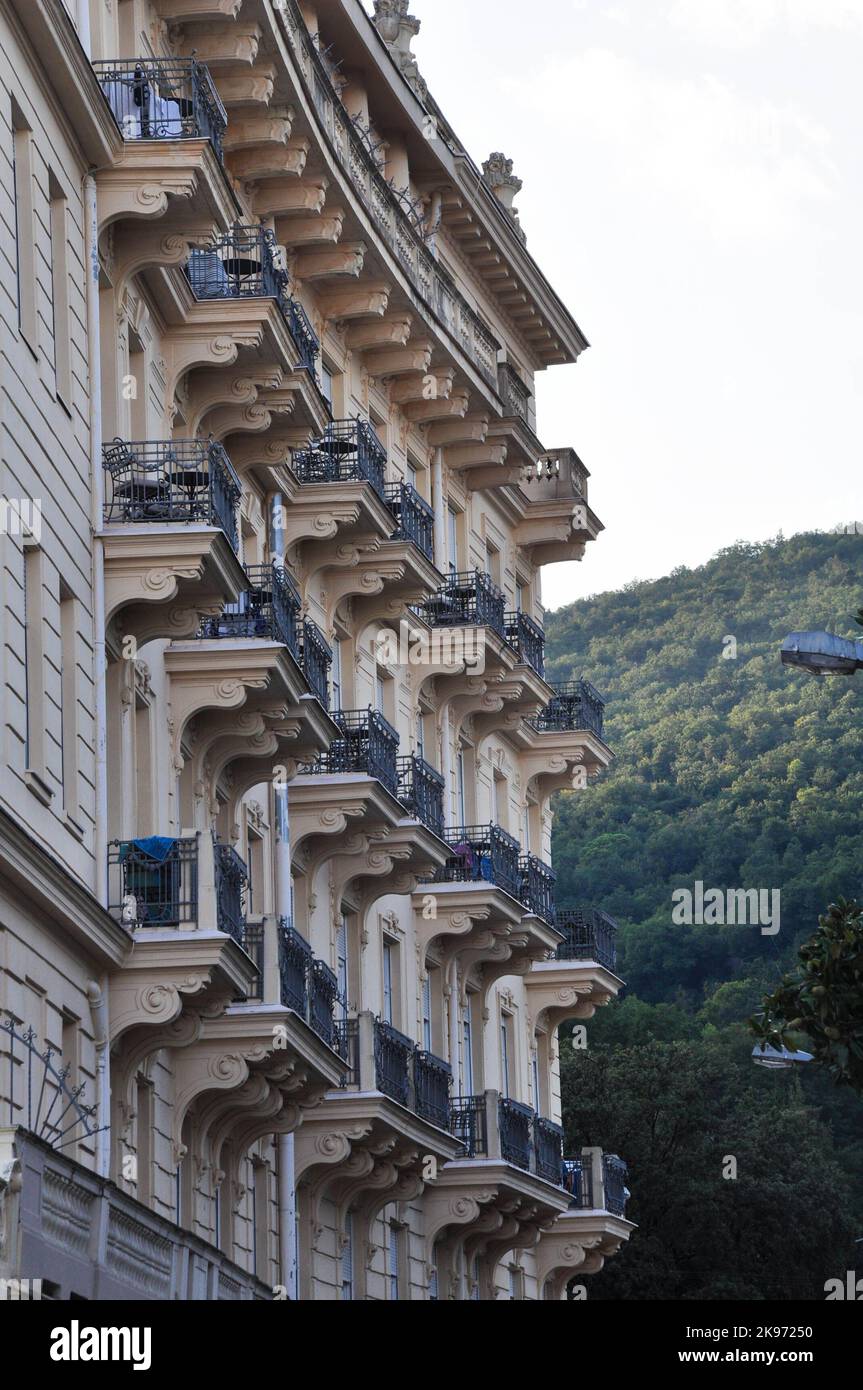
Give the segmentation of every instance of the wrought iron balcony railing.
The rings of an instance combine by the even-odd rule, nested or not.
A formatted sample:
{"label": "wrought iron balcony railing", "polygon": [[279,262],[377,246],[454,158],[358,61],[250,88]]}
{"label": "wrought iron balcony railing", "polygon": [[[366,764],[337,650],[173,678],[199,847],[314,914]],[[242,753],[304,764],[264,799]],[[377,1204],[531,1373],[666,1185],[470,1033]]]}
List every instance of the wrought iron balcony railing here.
{"label": "wrought iron balcony railing", "polygon": [[592,1173],[591,1163],[579,1156],[563,1159],[563,1177],[562,1184],[571,1197],[571,1206],[586,1209],[594,1209]]}
{"label": "wrought iron balcony railing", "polygon": [[473,1158],[488,1155],[488,1114],[486,1096],[482,1095],[454,1097],[451,1103],[451,1130],[455,1137],[465,1146],[466,1157]]}
{"label": "wrought iron balcony railing", "polygon": [[626,1184],[628,1173],[627,1165],[618,1155],[603,1153],[602,1160],[605,1195],[605,1210],[620,1217],[625,1217],[626,1205],[630,1195]]}
{"label": "wrought iron balcony railing", "polygon": [[245,929],[245,896],[248,879],[247,865],[232,847],[215,841],[214,846],[215,878],[218,929],[243,944]]}
{"label": "wrought iron balcony railing", "polygon": [[450,1093],[452,1081],[452,1069],[448,1063],[428,1052],[416,1048],[413,1056],[414,1110],[417,1115],[444,1130],[448,1130],[450,1126]]}
{"label": "wrought iron balcony railing", "polygon": [[334,740],[327,751],[313,767],[314,772],[326,774],[351,773],[363,773],[380,781],[393,796],[398,796],[399,783],[398,766],[399,734],[378,711],[369,709],[364,711],[334,711],[333,718],[340,730],[340,737]]}
{"label": "wrought iron balcony railing", "polygon": [[223,139],[227,124],[227,115],[207,67],[193,59],[142,58],[94,62],[93,66],[98,82],[126,141],[205,139],[209,140],[219,160],[223,159]]}
{"label": "wrought iron balcony railing", "polygon": [[434,563],[434,511],[411,484],[399,482],[386,485],[385,492],[387,502],[398,523],[393,539],[412,542],[430,562]]}
{"label": "wrought iron balcony railing", "polygon": [[359,1046],[359,1021],[355,1018],[344,1017],[335,1021],[334,1030],[335,1041],[334,1049],[346,1064],[346,1071],[341,1085],[345,1087],[359,1085],[360,1077]]}
{"label": "wrought iron balcony railing", "polygon": [[281,918],[279,924],[278,934],[280,985],[281,1001],[284,1007],[291,1009],[305,1019],[308,1015],[309,989],[309,978],[314,957],[310,944],[293,927],[286,918]]}
{"label": "wrought iron balcony railing", "polygon": [[241,491],[240,482],[222,445],[212,440],[127,441],[117,439],[103,446],[103,466],[105,481],[104,521],[106,525],[125,524],[162,526],[174,523],[197,523],[221,528],[236,553],[239,543],[237,512]]}
{"label": "wrought iron balcony railing", "polygon": [[329,689],[329,673],[333,658],[332,650],[320,629],[311,619],[305,619],[302,625],[302,666],[312,693],[325,709],[329,709],[330,698]]}
{"label": "wrought iron balcony railing", "polygon": [[501,1097],[499,1103],[499,1121],[501,1156],[506,1161],[526,1171],[530,1171],[531,1167],[533,1111],[530,1107],[506,1097]]}
{"label": "wrought iron balcony railing", "polygon": [[335,483],[357,481],[369,483],[382,500],[386,501],[385,469],[387,454],[373,427],[366,421],[358,417],[354,419],[331,421],[324,434],[312,442],[308,450],[296,451],[293,456],[293,468],[302,483]]}
{"label": "wrought iron balcony railing", "polygon": [[534,915],[551,924],[555,921],[554,890],[557,876],[551,867],[531,854],[522,857],[520,862],[521,876],[521,891],[519,895],[520,900]]}
{"label": "wrought iron balcony railing", "polygon": [[416,1045],[412,1040],[389,1024],[375,1019],[374,1030],[375,1071],[377,1089],[405,1107],[409,1107],[411,1088],[411,1064]]}
{"label": "wrought iron balcony railing", "polygon": [[601,739],[603,734],[605,704],[598,692],[588,681],[583,679],[565,683],[553,684],[555,695],[536,720],[530,721],[538,732],[559,731],[589,731]]}
{"label": "wrought iron balcony railing", "polygon": [[286,918],[280,918],[278,932],[280,984],[281,1001],[284,1007],[291,1009],[303,1018],[320,1038],[334,1051],[339,1051],[340,1034],[335,1016],[335,1006],[339,996],[337,977],[326,963],[315,957],[310,945]]}
{"label": "wrought iron balcony railing", "polygon": [[136,840],[113,840],[108,848],[109,890],[109,911],[130,926],[184,928],[197,926],[199,901],[198,880],[198,838],[143,837]]}
{"label": "wrought iron balcony railing", "polygon": [[301,598],[294,582],[283,566],[271,565],[245,567],[249,586],[235,604],[226,605],[221,614],[204,620],[199,631],[199,638],[209,640],[236,638],[275,641],[287,647],[298,664],[302,664],[300,637]]}
{"label": "wrought iron balcony railing", "polygon": [[558,1186],[562,1185],[563,1145],[563,1130],[561,1126],[542,1116],[534,1115],[533,1130],[535,1168],[537,1175]]}
{"label": "wrought iron balcony railing", "polygon": [[289,293],[289,275],[280,263],[279,252],[273,231],[257,225],[237,224],[206,247],[193,249],[185,272],[197,300],[224,300],[267,297],[276,299],[303,365],[314,378],[320,344],[302,307]]}
{"label": "wrought iron balcony railing", "polygon": [[435,882],[488,882],[502,889],[517,901],[522,901],[522,878],[520,864],[520,847],[517,841],[498,825],[448,828],[442,837],[452,848],[453,854],[435,874]]}
{"label": "wrought iron balcony railing", "polygon": [[442,839],[444,834],[444,795],[445,785],[443,776],[422,758],[416,755],[398,759],[399,787],[399,800],[414,819],[420,821]]}
{"label": "wrought iron balcony railing", "polygon": [[507,641],[516,653],[521,664],[529,665],[539,676],[544,678],[545,668],[544,658],[545,636],[543,628],[523,612],[514,611],[505,614],[505,626]]}
{"label": "wrought iron balcony railing", "polygon": [[604,912],[593,908],[557,908],[553,923],[566,939],[557,947],[556,956],[558,960],[593,960],[612,971],[616,971],[617,959],[616,939],[618,927],[614,919]]}
{"label": "wrought iron balcony railing", "polygon": [[436,594],[422,605],[424,619],[433,627],[483,626],[494,630],[501,638],[506,639],[505,609],[505,596],[486,573],[476,570],[450,574]]}
{"label": "wrought iron balcony railing", "polygon": [[507,362],[498,365],[498,393],[503,403],[505,416],[519,417],[526,425],[529,420],[529,404],[531,397],[531,391],[518,374]]}

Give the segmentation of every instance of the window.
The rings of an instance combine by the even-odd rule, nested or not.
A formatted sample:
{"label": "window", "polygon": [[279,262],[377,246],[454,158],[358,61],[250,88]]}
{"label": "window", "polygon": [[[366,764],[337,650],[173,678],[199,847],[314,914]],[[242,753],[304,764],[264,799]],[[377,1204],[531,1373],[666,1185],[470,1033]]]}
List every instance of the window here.
{"label": "window", "polygon": [[501,1071],[501,1090],[504,1097],[509,1097],[511,1093],[510,1089],[511,1053],[512,1048],[511,1044],[512,1020],[510,1015],[502,1015],[500,1031]]}
{"label": "window", "polygon": [[457,758],[456,773],[457,813],[459,826],[467,825],[466,804],[466,792],[465,759],[464,748],[460,746]]}
{"label": "window", "polygon": [[345,1226],[343,1236],[341,1260],[341,1295],[342,1301],[352,1301],[354,1294],[354,1217],[353,1212],[347,1212],[345,1219]]}
{"label": "window", "polygon": [[449,505],[447,514],[448,566],[451,573],[458,572],[459,566],[458,535],[458,513]]}
{"label": "window", "polygon": [[332,705],[333,710],[337,711],[343,709],[342,696],[342,676],[341,643],[337,638],[332,645],[333,658],[331,668],[331,683]]}
{"label": "window", "polygon": [[156,832],[153,775],[152,707],[140,695],[136,699],[135,722],[136,797],[136,826],[139,833],[146,836]]}
{"label": "window", "polygon": [[432,1052],[432,985],[431,974],[427,972],[422,987],[422,1024],[423,1046],[426,1051]]}
{"label": "window", "polygon": [[147,355],[144,343],[134,331],[130,330],[129,337],[129,357],[128,366],[130,381],[129,410],[129,421],[130,439],[135,440],[146,440],[148,432],[147,397],[149,388]]}
{"label": "window", "polygon": [[537,1051],[534,1051],[532,1057],[533,1096],[535,1109],[538,1114],[542,1115],[542,1100],[540,1092],[539,1064]]}
{"label": "window", "polygon": [[530,816],[530,806],[525,806],[522,815],[522,847],[525,854],[530,853],[531,849]]}
{"label": "window", "polygon": [[348,926],[346,914],[342,913],[336,939],[336,969],[338,984],[339,998],[337,1004],[342,1020],[347,1017],[347,1004],[349,980],[348,941]]}
{"label": "window", "polygon": [[321,392],[327,402],[332,410],[333,406],[333,374],[327,363],[322,361],[320,372]]}
{"label": "window", "polygon": [[269,1253],[269,1167],[261,1158],[252,1159],[253,1249],[253,1263],[256,1277],[263,1282],[269,1282],[270,1266]]}
{"label": "window", "polygon": [[397,944],[389,940],[384,940],[383,947],[383,1020],[390,1025],[395,1025],[394,1004],[394,973]]}
{"label": "window", "polygon": [[69,256],[66,196],[52,170],[49,174],[50,206],[49,210],[55,379],[57,395],[67,407],[71,408],[72,387],[70,298],[69,287]]}
{"label": "window", "polygon": [[378,670],[375,676],[375,707],[378,712],[386,717],[387,709],[387,681],[385,676]]}
{"label": "window", "polygon": [[137,1168],[137,1200],[148,1207],[152,1199],[152,1153],[154,1114],[154,1103],[153,1086],[144,1076],[139,1074],[136,1081]]}
{"label": "window", "polygon": [[527,613],[529,609],[529,593],[526,586],[520,581],[517,581],[516,588],[516,610],[520,613]]}
{"label": "window", "polygon": [[13,100],[12,113],[13,147],[13,179],[15,203],[15,226],[16,232],[19,330],[35,354],[38,341],[36,283],[36,243],[32,131],[17,104]]}
{"label": "window", "polygon": [[27,547],[24,552],[25,683],[26,725],[25,760],[27,769],[43,776],[45,772],[45,692],[43,553],[36,547]]}
{"label": "window", "polygon": [[248,912],[250,916],[262,916],[265,911],[264,845],[263,836],[250,831],[248,835],[248,867],[249,871],[248,904]]}
{"label": "window", "polygon": [[388,1275],[389,1297],[391,1301],[398,1301],[400,1297],[400,1280],[402,1233],[401,1229],[397,1223],[393,1222],[389,1228],[388,1261]]}
{"label": "window", "polygon": [[523,1272],[518,1266],[510,1266],[509,1273],[510,1300],[523,1300]]}
{"label": "window", "polygon": [[65,812],[74,818],[78,813],[78,741],[77,732],[78,708],[77,626],[77,606],[75,600],[61,580],[60,590],[61,682],[61,744],[63,799]]}
{"label": "window", "polygon": [[486,549],[486,571],[488,575],[496,585],[500,586],[501,578],[500,552],[491,544],[487,542]]}
{"label": "window", "polygon": [[469,1096],[475,1094],[474,1085],[473,1042],[473,1035],[470,1003],[463,1012],[463,1062],[464,1094]]}

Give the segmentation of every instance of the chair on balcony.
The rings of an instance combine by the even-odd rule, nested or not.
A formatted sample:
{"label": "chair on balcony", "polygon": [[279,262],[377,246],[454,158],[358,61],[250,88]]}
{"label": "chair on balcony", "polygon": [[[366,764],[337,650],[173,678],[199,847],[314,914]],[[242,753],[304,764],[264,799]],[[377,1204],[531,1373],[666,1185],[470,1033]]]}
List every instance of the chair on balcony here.
{"label": "chair on balcony", "polygon": [[187,273],[192,288],[197,298],[201,299],[212,298],[232,298],[232,282],[221,256],[214,250],[196,250],[188,262]]}
{"label": "chair on balcony", "polygon": [[[141,459],[130,444],[117,438],[104,452],[104,466],[111,479],[111,502],[109,517],[111,521],[142,522],[172,519],[172,487],[167,468],[174,461],[172,453],[166,452],[157,464],[148,463]],[[115,508],[119,514],[114,516]]]}

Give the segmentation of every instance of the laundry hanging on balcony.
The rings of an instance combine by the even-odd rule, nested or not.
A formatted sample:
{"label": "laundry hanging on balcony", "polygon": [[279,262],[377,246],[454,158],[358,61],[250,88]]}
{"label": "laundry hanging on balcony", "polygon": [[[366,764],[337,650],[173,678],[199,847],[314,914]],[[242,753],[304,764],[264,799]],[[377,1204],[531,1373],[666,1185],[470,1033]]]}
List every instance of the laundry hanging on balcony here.
{"label": "laundry hanging on balcony", "polygon": [[159,863],[164,863],[172,854],[177,843],[175,838],[153,836],[132,840],[132,845],[143,855]]}

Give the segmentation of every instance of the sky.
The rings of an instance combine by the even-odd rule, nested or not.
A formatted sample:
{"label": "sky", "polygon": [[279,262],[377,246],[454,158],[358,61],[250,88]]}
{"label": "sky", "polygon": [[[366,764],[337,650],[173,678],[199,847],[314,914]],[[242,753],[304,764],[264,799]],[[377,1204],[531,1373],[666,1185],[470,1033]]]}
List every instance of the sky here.
{"label": "sky", "polygon": [[552,566],[543,571],[546,608],[703,562],[723,546],[860,521],[860,384],[863,367],[863,82],[863,0],[541,0],[412,0],[411,10],[423,23],[413,47],[423,76],[466,148],[479,164],[494,149],[512,158],[525,186],[516,201],[531,252],[592,343],[575,366],[551,368],[537,382],[538,435],[547,448],[573,446],[591,472],[590,503],[607,528],[579,565]]}

